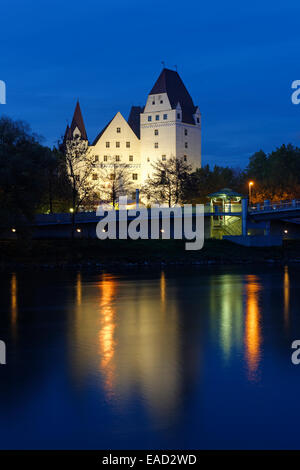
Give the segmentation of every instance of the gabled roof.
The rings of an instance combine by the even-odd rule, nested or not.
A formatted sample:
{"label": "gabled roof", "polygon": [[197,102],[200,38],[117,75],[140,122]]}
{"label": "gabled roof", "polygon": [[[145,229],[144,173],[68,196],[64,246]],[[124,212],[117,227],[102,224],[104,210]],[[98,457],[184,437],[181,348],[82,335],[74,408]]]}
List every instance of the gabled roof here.
{"label": "gabled roof", "polygon": [[192,99],[179,75],[176,71],[164,68],[150,92],[150,95],[158,94],[167,93],[172,109],[175,109],[178,103],[180,103],[182,110],[182,121],[191,124],[195,124],[193,116],[197,109],[194,104]]}
{"label": "gabled roof", "polygon": [[77,101],[76,107],[74,113],[72,121],[70,128],[69,134],[71,138],[73,137],[73,133],[77,126],[81,134],[81,139],[84,140],[88,140],[86,131],[82,115],[81,110],[79,103],[79,101]]}
{"label": "gabled roof", "polygon": [[137,106],[132,106],[130,112],[128,119],[128,123],[131,128],[138,138],[140,139],[140,114],[143,113],[144,109],[143,107]]}
{"label": "gabled roof", "polygon": [[115,117],[115,115],[101,131],[94,140],[92,144],[92,146],[95,146],[105,131],[109,126]]}

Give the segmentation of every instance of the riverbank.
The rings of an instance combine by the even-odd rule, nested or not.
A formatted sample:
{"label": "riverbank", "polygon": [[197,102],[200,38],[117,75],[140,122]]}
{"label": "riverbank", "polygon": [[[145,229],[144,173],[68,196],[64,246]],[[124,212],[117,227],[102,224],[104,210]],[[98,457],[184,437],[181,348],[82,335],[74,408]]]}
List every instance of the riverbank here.
{"label": "riverbank", "polygon": [[202,250],[196,251],[185,251],[183,240],[108,240],[104,241],[94,240],[14,240],[14,241],[0,241],[0,268],[4,269],[11,268],[68,268],[120,266],[180,265],[231,264],[270,263],[283,264],[300,262],[300,241],[284,241],[282,247],[259,248],[239,246],[228,241],[218,240],[206,240]]}

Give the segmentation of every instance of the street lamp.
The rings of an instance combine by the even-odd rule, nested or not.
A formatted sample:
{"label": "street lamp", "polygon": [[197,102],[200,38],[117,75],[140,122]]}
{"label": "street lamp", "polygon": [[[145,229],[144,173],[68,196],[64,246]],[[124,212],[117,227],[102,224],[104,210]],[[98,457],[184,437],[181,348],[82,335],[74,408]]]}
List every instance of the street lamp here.
{"label": "street lamp", "polygon": [[254,184],[253,180],[252,182],[251,180],[248,185],[249,189],[249,206],[251,206],[252,200],[251,202],[252,191],[252,187]]}

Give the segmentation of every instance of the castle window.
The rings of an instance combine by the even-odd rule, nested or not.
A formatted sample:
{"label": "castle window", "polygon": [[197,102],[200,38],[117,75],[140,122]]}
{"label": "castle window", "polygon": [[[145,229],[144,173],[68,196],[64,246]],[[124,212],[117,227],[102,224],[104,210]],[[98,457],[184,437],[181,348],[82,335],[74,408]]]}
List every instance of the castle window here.
{"label": "castle window", "polygon": [[158,135],[159,133],[159,132],[156,128],[154,131],[154,135]]}
{"label": "castle window", "polygon": [[160,100],[160,104],[163,104],[163,100]]}
{"label": "castle window", "polygon": [[184,159],[183,157],[184,161],[187,161],[187,155],[184,155]]}
{"label": "castle window", "polygon": [[151,122],[152,120],[152,116],[148,116],[148,121]]}
{"label": "castle window", "polygon": [[109,148],[110,146],[110,142],[106,142],[106,148]]}
{"label": "castle window", "polygon": [[158,142],[154,143],[154,148],[158,148],[158,143],[156,143]]}
{"label": "castle window", "polygon": [[121,128],[119,127],[117,127],[117,133],[121,133]]}
{"label": "castle window", "polygon": [[164,114],[163,117],[164,120],[167,120],[168,118],[168,114]]}
{"label": "castle window", "polygon": [[158,115],[155,116],[156,121],[158,121],[160,118],[160,116]]}
{"label": "castle window", "polygon": [[188,148],[188,142],[185,142],[185,148]]}
{"label": "castle window", "polygon": [[188,134],[188,130],[186,129],[184,129],[184,135],[187,136]]}
{"label": "castle window", "polygon": [[133,161],[133,156],[131,154],[129,157],[129,161]]}
{"label": "castle window", "polygon": [[148,156],[147,161],[148,162],[150,162],[150,158]]}
{"label": "castle window", "polygon": [[132,178],[133,180],[137,180],[138,178],[138,174],[134,173],[133,175],[132,173]]}
{"label": "castle window", "polygon": [[162,161],[166,161],[166,155],[162,155]]}
{"label": "castle window", "polygon": [[116,148],[119,148],[120,146],[120,142],[116,142]]}
{"label": "castle window", "polygon": [[79,175],[75,175],[75,181],[79,182],[80,180],[80,176]]}
{"label": "castle window", "polygon": [[95,155],[94,161],[97,162],[99,161],[99,156],[97,155]]}
{"label": "castle window", "polygon": [[115,175],[116,174],[112,173],[110,175],[110,180],[115,180]]}
{"label": "castle window", "polygon": [[117,156],[115,157],[117,162],[120,161],[120,156],[119,155],[115,155]]}
{"label": "castle window", "polygon": [[92,177],[93,180],[97,180],[98,178],[98,176],[95,172]]}
{"label": "castle window", "polygon": [[180,119],[181,117],[180,113],[177,113],[177,119]]}
{"label": "castle window", "polygon": [[200,120],[197,116],[197,123],[200,123]]}
{"label": "castle window", "polygon": [[153,105],[155,105],[155,101],[153,99],[152,104]]}
{"label": "castle window", "polygon": [[103,158],[104,161],[106,162],[108,160],[108,156],[106,154]]}
{"label": "castle window", "polygon": [[126,148],[130,148],[130,142],[126,142]]}

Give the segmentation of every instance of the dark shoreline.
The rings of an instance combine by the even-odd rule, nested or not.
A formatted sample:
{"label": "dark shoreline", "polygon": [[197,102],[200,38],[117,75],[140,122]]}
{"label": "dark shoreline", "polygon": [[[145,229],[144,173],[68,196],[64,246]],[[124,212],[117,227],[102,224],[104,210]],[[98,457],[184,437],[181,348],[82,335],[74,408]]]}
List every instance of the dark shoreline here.
{"label": "dark shoreline", "polygon": [[31,269],[58,269],[62,270],[97,269],[107,269],[120,270],[133,268],[146,269],[152,269],[164,267],[176,268],[180,267],[246,265],[277,265],[300,264],[300,241],[294,240],[285,240],[282,247],[252,248],[240,246],[227,241],[213,240],[206,240],[202,250],[196,251],[185,251],[183,240],[148,240],[144,241],[120,240],[110,240],[102,241],[92,240],[15,240],[0,241],[0,270]]}

